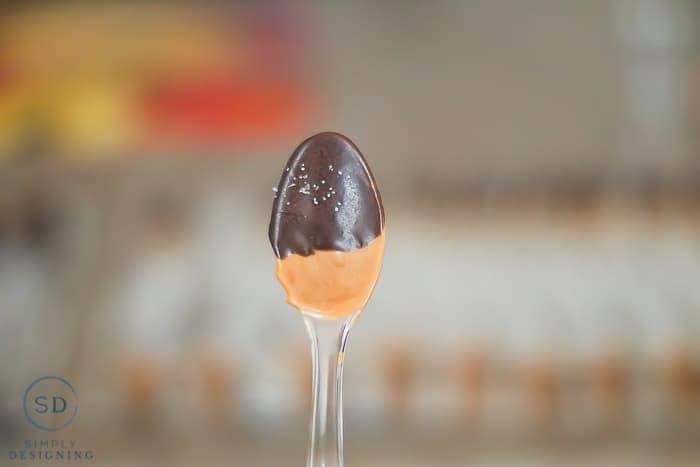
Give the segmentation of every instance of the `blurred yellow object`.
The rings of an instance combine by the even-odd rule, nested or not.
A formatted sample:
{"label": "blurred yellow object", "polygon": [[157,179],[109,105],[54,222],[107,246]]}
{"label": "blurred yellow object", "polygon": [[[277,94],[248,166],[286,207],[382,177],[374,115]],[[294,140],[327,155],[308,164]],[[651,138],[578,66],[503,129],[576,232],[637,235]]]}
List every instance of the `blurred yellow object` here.
{"label": "blurred yellow object", "polygon": [[55,110],[56,121],[69,155],[92,154],[103,154],[122,148],[135,140],[137,129],[133,117],[134,113],[130,107],[132,100],[128,98],[128,92],[125,88],[105,83],[98,83],[92,82],[86,85],[75,86],[59,93]]}
{"label": "blurred yellow object", "polygon": [[48,140],[54,153],[49,155],[66,154],[73,157],[108,153],[132,143],[136,136],[136,129],[127,88],[105,82],[92,82],[85,83],[57,82],[49,84],[20,86],[7,90],[0,98],[0,145],[1,157],[11,155],[36,139]]}
{"label": "blurred yellow object", "polygon": [[230,16],[217,15],[215,9],[176,7],[169,5],[159,6],[106,4],[64,6],[58,5],[26,9],[0,23],[4,40],[3,59],[22,79],[44,81],[49,80],[58,75],[70,75],[79,80],[87,74],[107,74],[122,71],[127,76],[139,76],[155,71],[162,73],[192,72],[215,65],[229,66],[240,61],[241,54],[236,51]]}

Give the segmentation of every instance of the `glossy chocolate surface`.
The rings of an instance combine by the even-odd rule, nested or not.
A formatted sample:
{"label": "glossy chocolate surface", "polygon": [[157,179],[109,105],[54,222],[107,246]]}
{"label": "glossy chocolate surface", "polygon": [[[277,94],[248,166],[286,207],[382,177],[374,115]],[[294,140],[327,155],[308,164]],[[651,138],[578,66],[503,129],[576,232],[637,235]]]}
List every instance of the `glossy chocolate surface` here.
{"label": "glossy chocolate surface", "polygon": [[275,194],[269,231],[269,237],[276,256],[282,259],[292,254],[308,256],[317,251],[352,251],[366,246],[381,234],[384,228],[384,213],[380,195],[371,172],[359,149],[346,137],[338,133],[326,132],[308,138],[296,148],[286,165]]}

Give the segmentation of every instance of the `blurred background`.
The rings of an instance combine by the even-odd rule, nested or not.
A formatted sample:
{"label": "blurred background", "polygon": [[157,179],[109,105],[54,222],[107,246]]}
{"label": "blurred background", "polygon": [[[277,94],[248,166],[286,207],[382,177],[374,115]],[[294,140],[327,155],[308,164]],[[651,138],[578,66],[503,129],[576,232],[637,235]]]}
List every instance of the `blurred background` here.
{"label": "blurred background", "polygon": [[[310,393],[310,364],[304,327],[274,277],[274,258],[266,236],[274,187],[288,155],[302,139],[321,130],[337,130],[354,139],[372,166],[386,204],[388,241],[383,274],[372,300],[351,335],[345,378],[346,465],[351,466],[697,466],[700,460],[700,6],[694,0],[481,0],[438,2],[183,3],[7,2],[0,12],[0,440],[3,459],[27,439],[72,439],[95,453],[94,466],[295,466],[304,465]],[[41,433],[25,421],[21,397],[32,380],[52,373],[69,379],[80,396],[80,411],[71,426],[57,433]]]}

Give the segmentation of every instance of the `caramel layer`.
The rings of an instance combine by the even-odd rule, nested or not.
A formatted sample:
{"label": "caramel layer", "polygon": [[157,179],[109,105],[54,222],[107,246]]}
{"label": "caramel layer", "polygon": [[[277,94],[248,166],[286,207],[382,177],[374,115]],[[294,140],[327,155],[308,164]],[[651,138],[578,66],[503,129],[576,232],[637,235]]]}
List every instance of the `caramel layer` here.
{"label": "caramel layer", "polygon": [[288,294],[288,303],[302,311],[307,311],[333,318],[341,318],[364,308],[375,286],[381,270],[385,244],[385,236],[383,232],[367,246],[351,251],[318,251],[308,256],[293,254],[283,259],[277,258],[276,276]]}

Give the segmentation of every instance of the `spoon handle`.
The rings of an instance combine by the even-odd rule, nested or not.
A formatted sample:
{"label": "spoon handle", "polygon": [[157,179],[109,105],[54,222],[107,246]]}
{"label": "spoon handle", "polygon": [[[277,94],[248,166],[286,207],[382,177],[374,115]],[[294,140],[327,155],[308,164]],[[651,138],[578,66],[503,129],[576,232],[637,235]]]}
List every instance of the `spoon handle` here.
{"label": "spoon handle", "polygon": [[357,313],[351,315],[343,319],[331,319],[307,312],[302,312],[311,344],[312,364],[312,411],[307,460],[307,467],[343,467],[342,387],[343,365],[345,349],[349,333]]}

